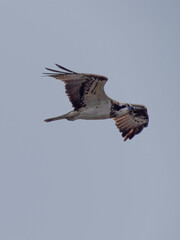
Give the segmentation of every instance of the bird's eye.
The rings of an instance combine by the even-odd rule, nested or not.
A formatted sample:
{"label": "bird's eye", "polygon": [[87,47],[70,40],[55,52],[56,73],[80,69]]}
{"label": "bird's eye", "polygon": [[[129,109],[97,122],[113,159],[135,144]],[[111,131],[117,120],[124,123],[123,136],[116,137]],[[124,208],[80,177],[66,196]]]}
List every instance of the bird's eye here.
{"label": "bird's eye", "polygon": [[128,104],[128,106],[130,110],[134,111],[135,109],[132,105]]}
{"label": "bird's eye", "polygon": [[134,112],[135,109],[131,104],[131,108]]}

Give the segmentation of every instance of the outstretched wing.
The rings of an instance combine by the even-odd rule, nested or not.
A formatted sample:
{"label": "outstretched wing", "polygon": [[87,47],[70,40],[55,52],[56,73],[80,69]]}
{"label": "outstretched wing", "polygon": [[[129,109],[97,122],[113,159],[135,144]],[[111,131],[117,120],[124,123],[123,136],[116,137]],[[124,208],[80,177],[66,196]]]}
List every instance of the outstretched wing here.
{"label": "outstretched wing", "polygon": [[69,98],[70,101],[75,109],[76,110],[82,107],[94,105],[99,103],[99,101],[104,100],[108,98],[104,91],[104,86],[108,78],[104,76],[92,74],[77,73],[61,66],[57,64],[56,65],[56,66],[65,71],[52,70],[54,69],[47,68],[45,68],[53,73],[44,73],[49,76],[63,81],[65,84],[66,93]]}
{"label": "outstretched wing", "polygon": [[131,139],[136,135],[140,133],[143,129],[143,128],[148,126],[149,119],[146,107],[141,105],[133,105],[133,103],[129,109],[129,112],[119,117],[115,118],[114,119],[117,127],[122,134],[122,138],[123,136],[125,142],[128,138]]}

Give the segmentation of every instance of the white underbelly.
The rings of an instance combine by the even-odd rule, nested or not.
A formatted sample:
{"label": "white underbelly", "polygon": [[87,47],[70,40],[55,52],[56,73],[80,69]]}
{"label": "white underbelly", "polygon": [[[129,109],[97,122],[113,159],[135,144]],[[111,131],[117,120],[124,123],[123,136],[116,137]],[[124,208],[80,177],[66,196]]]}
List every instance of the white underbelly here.
{"label": "white underbelly", "polygon": [[105,119],[110,118],[110,116],[111,104],[109,103],[105,104],[101,104],[96,106],[91,107],[87,107],[83,108],[81,112],[79,113],[78,118],[81,119],[92,120],[101,119]]}

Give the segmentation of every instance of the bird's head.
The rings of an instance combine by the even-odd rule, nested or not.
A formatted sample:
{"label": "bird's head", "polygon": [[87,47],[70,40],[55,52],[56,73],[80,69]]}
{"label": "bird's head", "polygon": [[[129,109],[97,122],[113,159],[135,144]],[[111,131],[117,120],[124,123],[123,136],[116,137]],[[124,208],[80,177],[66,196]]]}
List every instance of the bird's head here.
{"label": "bird's head", "polygon": [[132,109],[135,115],[135,116],[139,116],[140,115],[147,119],[148,119],[148,121],[146,125],[144,126],[147,127],[148,126],[149,118],[148,114],[147,109],[144,105],[132,104],[133,105],[129,105],[134,109]]}

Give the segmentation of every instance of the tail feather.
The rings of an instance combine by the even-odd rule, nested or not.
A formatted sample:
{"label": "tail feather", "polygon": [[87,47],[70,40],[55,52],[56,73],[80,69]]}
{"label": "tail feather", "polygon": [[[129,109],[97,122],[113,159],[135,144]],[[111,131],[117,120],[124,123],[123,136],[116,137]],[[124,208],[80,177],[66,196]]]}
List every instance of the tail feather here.
{"label": "tail feather", "polygon": [[63,119],[66,119],[67,115],[66,113],[65,115],[57,116],[58,117],[49,118],[44,120],[45,122],[49,122]]}

